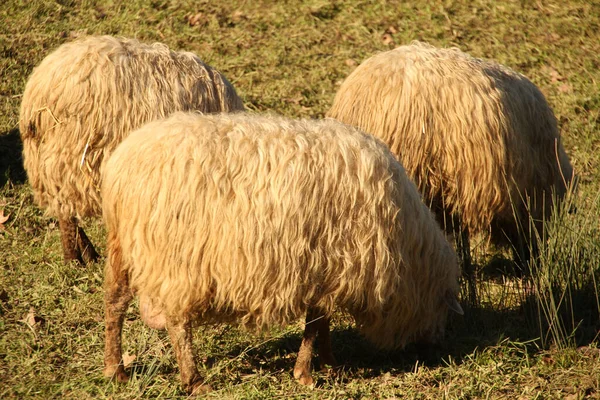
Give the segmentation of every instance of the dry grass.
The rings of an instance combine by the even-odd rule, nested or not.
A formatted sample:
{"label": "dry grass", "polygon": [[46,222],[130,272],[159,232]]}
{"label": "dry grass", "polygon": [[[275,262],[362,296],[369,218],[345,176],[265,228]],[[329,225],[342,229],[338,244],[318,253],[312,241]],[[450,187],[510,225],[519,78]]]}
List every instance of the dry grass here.
{"label": "dry grass", "polygon": [[[600,358],[597,334],[600,327],[598,313],[600,183],[600,3],[596,1],[455,1],[409,2],[323,1],[289,2],[232,0],[228,2],[190,1],[34,1],[7,0],[0,7],[0,207],[9,218],[0,228],[0,385],[0,398],[170,398],[182,396],[176,363],[166,335],[143,328],[133,306],[125,330],[125,350],[136,357],[132,364],[133,379],[126,386],[104,381],[101,375],[103,345],[102,264],[81,268],[63,265],[57,223],[35,207],[19,160],[20,144],[17,131],[20,96],[32,68],[57,45],[84,33],[131,36],[148,41],[162,41],[175,48],[193,51],[228,76],[250,109],[275,112],[293,117],[323,117],[340,83],[357,64],[374,53],[417,39],[436,45],[455,45],[475,56],[492,58],[530,77],[545,93],[559,120],[566,148],[581,179],[578,213],[556,216],[555,234],[544,250],[536,276],[537,287],[544,290],[535,295],[510,275],[511,263],[503,252],[477,245],[481,304],[451,322],[446,342],[437,347],[410,346],[404,352],[378,352],[356,334],[347,318],[340,314],[334,325],[334,351],[343,367],[334,377],[319,373],[316,388],[299,387],[289,375],[300,340],[301,325],[291,326],[257,336],[229,326],[199,328],[195,338],[202,370],[215,390],[208,398],[524,398],[600,398]],[[94,242],[104,244],[104,230],[97,220],[86,226]]]}

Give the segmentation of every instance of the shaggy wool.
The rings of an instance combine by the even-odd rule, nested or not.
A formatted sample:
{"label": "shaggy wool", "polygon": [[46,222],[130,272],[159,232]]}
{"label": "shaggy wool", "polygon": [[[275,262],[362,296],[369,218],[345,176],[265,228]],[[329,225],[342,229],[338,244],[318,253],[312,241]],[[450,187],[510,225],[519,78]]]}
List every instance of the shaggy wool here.
{"label": "shaggy wool", "polygon": [[28,80],[22,100],[20,118],[20,130],[23,143],[24,165],[37,202],[53,215],[62,218],[100,215],[100,174],[106,158],[131,131],[152,120],[163,118],[176,111],[196,110],[208,113],[244,110],[243,106],[233,87],[224,76],[191,53],[173,51],[163,44],[144,44],[132,39],[103,36],[86,38],[62,45],[42,61]]}
{"label": "shaggy wool", "polygon": [[238,114],[204,115],[178,112],[166,120],[149,123],[129,136],[115,151],[105,166],[102,185],[103,213],[108,232],[107,276],[127,276],[133,292],[151,299],[173,319],[193,315],[202,323],[233,321],[260,328],[285,324],[304,317],[308,307],[320,309],[328,316],[336,309],[349,311],[366,337],[380,347],[399,347],[415,339],[438,338],[443,331],[448,308],[445,298],[458,296],[458,275],[457,256],[402,168],[387,147],[370,135],[335,121],[290,120],[281,117]]}
{"label": "shaggy wool", "polygon": [[474,58],[457,49],[442,49],[415,42],[369,58],[353,71],[340,87],[328,116],[360,128],[382,139],[398,157],[441,222],[451,215],[459,215],[464,229],[472,234],[491,232],[496,242],[502,242],[505,236],[512,236],[516,233],[515,214],[520,218],[527,218],[528,211],[536,222],[549,216],[553,206],[552,193],[559,199],[564,196],[574,172],[562,145],[554,114],[540,90],[524,76],[494,62]]}

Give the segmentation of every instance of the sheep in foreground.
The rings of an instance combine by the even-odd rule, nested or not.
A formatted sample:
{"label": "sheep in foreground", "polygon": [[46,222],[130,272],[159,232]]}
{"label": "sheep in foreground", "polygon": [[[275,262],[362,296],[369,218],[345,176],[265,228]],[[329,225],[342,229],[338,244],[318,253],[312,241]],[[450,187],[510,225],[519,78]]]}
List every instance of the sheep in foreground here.
{"label": "sheep in foreground", "polygon": [[384,348],[395,348],[417,339],[436,339],[443,331],[448,309],[462,312],[457,302],[458,274],[457,256],[400,164],[382,143],[358,130],[332,120],[312,121],[235,114],[205,115],[178,113],[165,120],[153,122],[131,134],[115,151],[105,166],[102,185],[103,213],[108,233],[108,247],[105,274],[105,309],[106,313],[105,376],[128,380],[121,361],[121,332],[124,315],[131,298],[138,294],[147,318],[162,316],[166,326],[177,357],[184,388],[191,393],[206,389],[193,361],[191,323],[237,322],[258,328],[287,324],[306,315],[306,328],[293,375],[303,384],[311,384],[310,366],[313,342],[318,333],[321,360],[330,365],[335,363],[329,339],[329,318],[336,308],[349,312],[366,338]]}
{"label": "sheep in foreground", "polygon": [[[357,127],[383,140],[397,156],[438,218],[448,229],[461,232],[465,240],[474,233],[489,233],[494,242],[500,244],[511,243],[527,252],[529,234],[529,215],[535,222],[539,233],[553,206],[552,193],[559,200],[564,197],[573,175],[573,170],[562,144],[555,117],[540,90],[524,76],[496,63],[474,58],[456,49],[442,49],[417,42],[372,56],[354,70],[340,87],[328,116]],[[465,260],[469,259],[468,239],[465,248]],[[526,261],[530,255],[522,253],[521,262]]]}
{"label": "sheep in foreground", "polygon": [[162,44],[147,45],[135,40],[104,36],[90,37],[63,45],[46,57],[34,71],[26,86],[21,105],[20,130],[23,143],[24,164],[38,204],[59,220],[65,260],[92,261],[98,256],[78,222],[81,218],[100,214],[100,176],[106,158],[131,131],[152,120],[163,118],[176,111],[196,110],[208,113],[243,110],[243,105],[231,84],[216,70],[202,62],[196,55],[186,52],[174,52]]}

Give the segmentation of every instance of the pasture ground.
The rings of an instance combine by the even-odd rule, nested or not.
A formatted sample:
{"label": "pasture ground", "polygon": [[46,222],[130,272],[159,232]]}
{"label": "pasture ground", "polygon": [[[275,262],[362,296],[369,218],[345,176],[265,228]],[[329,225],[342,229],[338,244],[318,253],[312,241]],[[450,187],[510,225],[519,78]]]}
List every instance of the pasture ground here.
{"label": "pasture ground", "polygon": [[[200,367],[214,391],[207,398],[356,398],[567,399],[600,398],[599,302],[600,128],[600,4],[598,0],[560,1],[524,0],[346,1],[183,1],[4,0],[0,6],[0,212],[0,383],[0,398],[183,398],[175,358],[165,333],[150,331],[139,321],[136,306],[132,306],[124,330],[124,345],[133,378],[123,386],[102,379],[103,319],[102,261],[86,268],[63,264],[57,222],[35,206],[21,163],[18,118],[21,95],[32,68],[58,45],[84,34],[109,34],[163,42],[174,48],[192,51],[228,76],[251,111],[277,113],[292,117],[323,117],[341,82],[356,65],[371,55],[417,39],[439,46],[457,46],[475,56],[494,59],[528,76],[547,97],[559,120],[564,142],[580,180],[576,214],[557,215],[552,225],[554,235],[543,249],[532,290],[525,289],[522,281],[513,277],[509,252],[488,248],[483,240],[473,242],[479,280],[479,304],[466,308],[466,316],[451,319],[446,341],[437,347],[410,346],[399,352],[376,351],[356,333],[347,317],[339,314],[334,320],[333,347],[341,367],[335,374],[315,373],[318,382],[314,388],[296,385],[291,374],[302,331],[302,323],[258,334],[223,325],[196,329],[195,341]],[[90,221],[85,227],[101,252],[104,248],[105,233],[99,221]]]}

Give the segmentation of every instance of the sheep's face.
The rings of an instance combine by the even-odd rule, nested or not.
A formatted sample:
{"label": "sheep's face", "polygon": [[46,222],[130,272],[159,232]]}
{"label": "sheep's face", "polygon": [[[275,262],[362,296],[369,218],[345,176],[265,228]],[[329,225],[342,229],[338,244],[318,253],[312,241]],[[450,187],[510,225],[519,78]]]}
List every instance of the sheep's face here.
{"label": "sheep's face", "polygon": [[439,298],[437,311],[440,316],[432,328],[421,336],[418,340],[418,342],[431,344],[440,342],[444,336],[447,317],[450,312],[454,312],[460,315],[464,315],[464,312],[458,301],[456,294],[453,293],[451,289],[445,291],[444,295]]}

